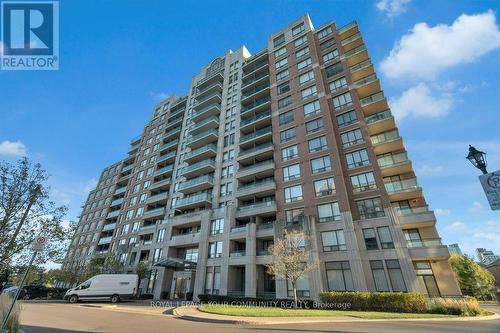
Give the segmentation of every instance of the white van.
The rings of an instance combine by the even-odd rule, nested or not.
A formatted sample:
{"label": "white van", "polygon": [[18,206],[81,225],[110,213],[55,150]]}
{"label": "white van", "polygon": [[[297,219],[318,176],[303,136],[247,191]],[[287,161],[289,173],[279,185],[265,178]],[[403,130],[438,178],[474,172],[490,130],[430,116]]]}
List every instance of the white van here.
{"label": "white van", "polygon": [[134,274],[101,274],[93,277],[82,283],[76,287],[67,291],[64,297],[66,299],[71,303],[75,303],[81,300],[109,300],[113,303],[116,303],[123,299],[129,299],[134,297],[138,280],[138,276]]}

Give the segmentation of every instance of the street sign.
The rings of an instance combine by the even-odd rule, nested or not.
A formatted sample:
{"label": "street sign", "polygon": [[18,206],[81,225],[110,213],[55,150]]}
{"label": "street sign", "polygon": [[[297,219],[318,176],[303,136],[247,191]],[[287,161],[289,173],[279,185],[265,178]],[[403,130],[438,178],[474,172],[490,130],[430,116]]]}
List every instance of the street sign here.
{"label": "street sign", "polygon": [[500,210],[500,170],[494,172],[486,174],[479,176],[479,178],[492,210]]}
{"label": "street sign", "polygon": [[44,249],[47,242],[47,238],[44,236],[40,235],[36,237],[32,244],[32,250],[35,251],[41,251]]}

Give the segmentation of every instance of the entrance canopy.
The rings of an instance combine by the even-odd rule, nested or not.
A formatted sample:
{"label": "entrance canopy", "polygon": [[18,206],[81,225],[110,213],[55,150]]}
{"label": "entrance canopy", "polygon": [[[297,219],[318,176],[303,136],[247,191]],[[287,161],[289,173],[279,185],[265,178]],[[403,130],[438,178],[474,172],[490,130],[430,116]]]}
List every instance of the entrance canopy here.
{"label": "entrance canopy", "polygon": [[173,268],[178,269],[195,269],[196,267],[196,262],[174,257],[168,257],[163,259],[162,259],[155,263],[154,266],[161,267]]}

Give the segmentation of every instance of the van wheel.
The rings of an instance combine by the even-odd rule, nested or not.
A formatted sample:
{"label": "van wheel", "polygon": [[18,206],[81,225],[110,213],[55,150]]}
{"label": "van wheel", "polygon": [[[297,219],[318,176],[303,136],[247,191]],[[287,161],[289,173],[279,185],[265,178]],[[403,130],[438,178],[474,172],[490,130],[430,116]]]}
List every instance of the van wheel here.
{"label": "van wheel", "polygon": [[69,299],[69,302],[73,304],[78,302],[78,296],[76,295],[71,295]]}
{"label": "van wheel", "polygon": [[110,299],[111,301],[111,303],[118,303],[120,300],[119,295],[115,294],[116,295],[112,295]]}
{"label": "van wheel", "polygon": [[28,294],[25,295],[21,298],[24,300],[29,300],[30,299],[30,295]]}

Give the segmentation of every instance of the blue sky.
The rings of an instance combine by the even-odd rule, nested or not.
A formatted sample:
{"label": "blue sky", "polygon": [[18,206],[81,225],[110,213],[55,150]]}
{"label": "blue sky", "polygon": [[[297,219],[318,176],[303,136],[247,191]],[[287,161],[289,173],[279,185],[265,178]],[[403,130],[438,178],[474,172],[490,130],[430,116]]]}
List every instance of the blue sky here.
{"label": "blue sky", "polygon": [[308,12],[316,27],[332,19],[340,26],[357,20],[394,113],[427,200],[438,216],[438,229],[446,243],[458,242],[465,252],[472,253],[475,247],[486,247],[500,253],[500,212],[491,212],[477,178],[479,172],[464,159],[469,142],[487,152],[491,171],[500,169],[500,138],[498,110],[500,103],[500,37],[497,1],[443,1],[389,0],[358,1],[295,1],[67,1],[60,2],[60,71],[0,71],[0,159],[13,160],[24,154],[41,163],[51,174],[52,195],[56,202],[70,206],[69,219],[76,219],[88,192],[104,167],[124,157],[131,138],[141,133],[154,105],[164,96],[186,94],[192,76],[214,57],[244,44],[252,53],[264,48],[268,35]]}

